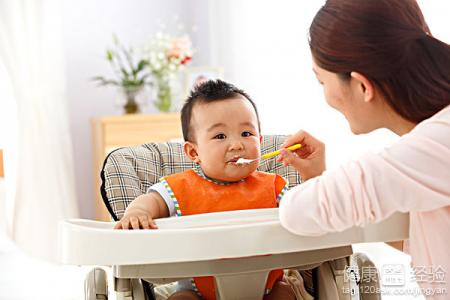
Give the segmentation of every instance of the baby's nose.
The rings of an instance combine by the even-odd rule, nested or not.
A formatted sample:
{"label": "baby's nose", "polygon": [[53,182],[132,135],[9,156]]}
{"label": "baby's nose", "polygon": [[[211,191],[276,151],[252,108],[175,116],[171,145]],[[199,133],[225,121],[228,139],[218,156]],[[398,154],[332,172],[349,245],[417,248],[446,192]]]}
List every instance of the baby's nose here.
{"label": "baby's nose", "polygon": [[244,148],[244,147],[243,143],[237,140],[236,141],[232,141],[229,146],[230,150],[240,150]]}

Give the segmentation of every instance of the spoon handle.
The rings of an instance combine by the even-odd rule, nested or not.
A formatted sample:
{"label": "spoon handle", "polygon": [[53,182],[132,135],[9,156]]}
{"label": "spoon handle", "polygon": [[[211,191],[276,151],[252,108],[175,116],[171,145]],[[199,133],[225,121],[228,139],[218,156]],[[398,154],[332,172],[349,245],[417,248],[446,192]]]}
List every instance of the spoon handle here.
{"label": "spoon handle", "polygon": [[[277,151],[270,152],[261,156],[262,159],[265,159],[273,157],[279,155],[281,152],[281,150],[275,150]],[[291,146],[286,148],[287,149],[291,151],[293,151],[298,149],[303,145],[299,144],[295,144]]]}

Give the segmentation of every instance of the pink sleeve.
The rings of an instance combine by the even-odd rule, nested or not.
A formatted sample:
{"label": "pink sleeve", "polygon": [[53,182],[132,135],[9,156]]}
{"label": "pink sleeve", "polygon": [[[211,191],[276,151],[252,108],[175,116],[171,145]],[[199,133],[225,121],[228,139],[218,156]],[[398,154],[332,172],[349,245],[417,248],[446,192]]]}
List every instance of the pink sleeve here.
{"label": "pink sleeve", "polygon": [[347,164],[333,171],[327,171],[321,176],[310,180],[288,191],[281,202],[279,211],[281,224],[290,231],[302,235],[320,235],[329,232],[342,231],[353,226],[362,226],[366,224],[381,221],[397,211],[403,212],[414,211],[427,211],[450,205],[450,109],[446,114],[417,126],[411,133],[404,136],[393,146],[378,154],[369,154],[356,161]]}

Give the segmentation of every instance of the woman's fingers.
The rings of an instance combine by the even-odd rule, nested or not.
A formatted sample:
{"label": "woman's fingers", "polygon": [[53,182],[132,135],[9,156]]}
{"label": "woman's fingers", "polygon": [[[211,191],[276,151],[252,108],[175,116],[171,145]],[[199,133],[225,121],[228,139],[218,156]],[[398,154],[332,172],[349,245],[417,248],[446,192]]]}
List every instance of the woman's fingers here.
{"label": "woman's fingers", "polygon": [[303,146],[299,149],[301,149],[305,147],[308,147],[313,150],[310,152],[314,152],[316,147],[317,148],[323,148],[324,144],[319,140],[314,137],[305,131],[301,130],[296,133],[290,136],[288,136],[282,145],[282,147],[288,147],[295,144],[300,144]]}
{"label": "woman's fingers", "polygon": [[298,170],[302,169],[303,165],[303,161],[302,160],[297,153],[292,152],[288,150],[283,149],[281,152],[280,156],[280,160],[283,164],[285,166],[291,165],[292,166],[296,169]]}
{"label": "woman's fingers", "polygon": [[282,147],[288,147],[295,144],[300,143],[303,147],[303,142],[307,134],[304,130],[301,130],[292,135],[288,136],[282,145]]}
{"label": "woman's fingers", "polygon": [[301,177],[303,181],[305,181],[311,178],[321,175],[325,169],[325,162],[324,158],[318,157],[314,157],[314,155],[309,155],[306,159],[298,156],[297,154],[287,150],[282,150],[280,157],[280,162],[282,162],[284,166],[289,166],[289,165],[293,167],[297,170]]}
{"label": "woman's fingers", "polygon": [[306,145],[303,147],[301,147],[301,148],[294,151],[298,156],[302,158],[306,158],[312,153],[311,148],[310,146]]}
{"label": "woman's fingers", "polygon": [[301,144],[302,147],[293,152],[283,149],[277,160],[278,162],[282,162],[284,166],[291,165],[299,172],[304,181],[322,174],[325,169],[325,146],[322,142],[303,130],[301,130],[286,139],[282,146],[284,148],[296,144]]}
{"label": "woman's fingers", "polygon": [[298,157],[305,159],[312,153],[310,148],[309,146],[305,146],[293,151],[282,149],[280,154],[277,158],[276,161],[278,162],[282,162],[285,155],[282,154],[288,152],[293,153]]}

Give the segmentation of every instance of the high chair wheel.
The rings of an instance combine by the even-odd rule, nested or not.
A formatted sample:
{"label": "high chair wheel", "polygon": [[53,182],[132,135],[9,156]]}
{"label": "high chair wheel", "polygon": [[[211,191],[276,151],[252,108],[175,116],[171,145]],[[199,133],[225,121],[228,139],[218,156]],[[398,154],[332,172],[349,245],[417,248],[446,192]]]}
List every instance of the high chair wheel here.
{"label": "high chair wheel", "polygon": [[106,273],[103,269],[99,268],[95,268],[89,272],[86,277],[85,282],[85,300],[107,300],[108,298],[107,277]]}

